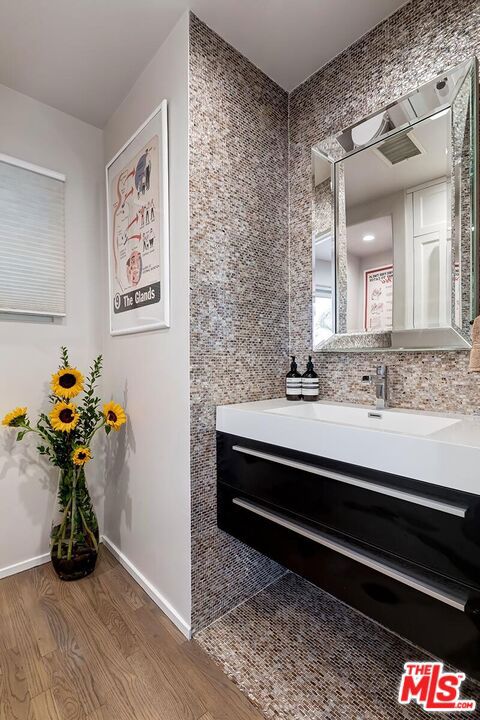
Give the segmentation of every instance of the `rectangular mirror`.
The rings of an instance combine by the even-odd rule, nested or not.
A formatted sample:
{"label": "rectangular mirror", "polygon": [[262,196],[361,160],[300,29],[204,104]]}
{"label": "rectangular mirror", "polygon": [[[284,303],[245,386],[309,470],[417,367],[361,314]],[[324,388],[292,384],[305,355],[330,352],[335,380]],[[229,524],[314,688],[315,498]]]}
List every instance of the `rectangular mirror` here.
{"label": "rectangular mirror", "polygon": [[371,117],[314,147],[312,152],[313,302],[313,329],[314,349],[332,351],[390,349],[457,349],[470,347],[470,321],[478,314],[476,224],[477,144],[476,140],[477,92],[476,62],[472,61],[447,72]]}

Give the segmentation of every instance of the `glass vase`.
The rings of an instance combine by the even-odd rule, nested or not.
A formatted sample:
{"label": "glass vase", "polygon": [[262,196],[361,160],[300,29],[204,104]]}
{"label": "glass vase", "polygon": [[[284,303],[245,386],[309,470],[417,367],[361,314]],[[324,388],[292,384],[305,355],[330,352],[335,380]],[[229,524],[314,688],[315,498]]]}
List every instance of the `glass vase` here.
{"label": "glass vase", "polygon": [[95,568],[98,555],[99,532],[97,519],[92,504],[83,467],[72,466],[61,470],[57,496],[57,509],[51,531],[51,558],[52,564],[59,578],[67,581],[80,579],[92,573]]}

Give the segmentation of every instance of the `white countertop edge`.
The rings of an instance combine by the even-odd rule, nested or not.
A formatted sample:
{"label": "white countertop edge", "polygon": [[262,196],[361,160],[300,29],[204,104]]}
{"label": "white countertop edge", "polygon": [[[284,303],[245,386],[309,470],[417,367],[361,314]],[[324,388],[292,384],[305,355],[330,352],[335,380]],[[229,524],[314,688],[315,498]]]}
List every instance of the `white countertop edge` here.
{"label": "white countertop edge", "polygon": [[[369,468],[475,494],[480,495],[480,419],[451,413],[425,413],[442,417],[453,417],[461,420],[470,436],[478,436],[478,441],[458,442],[458,425],[455,433],[457,440],[450,439],[448,428],[428,436],[417,436],[379,430],[372,430],[349,425],[268,413],[266,411],[286,406],[288,402],[284,398],[264,401],[222,406],[217,407],[217,430],[237,436],[302,452]],[[421,411],[401,410],[418,415]]]}

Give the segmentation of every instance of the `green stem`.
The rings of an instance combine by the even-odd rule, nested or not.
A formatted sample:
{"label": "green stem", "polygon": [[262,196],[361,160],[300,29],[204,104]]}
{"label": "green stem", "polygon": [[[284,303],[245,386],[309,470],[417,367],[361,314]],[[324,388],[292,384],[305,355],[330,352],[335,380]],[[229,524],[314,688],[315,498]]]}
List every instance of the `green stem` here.
{"label": "green stem", "polygon": [[25,434],[30,433],[28,432],[33,432],[37,434],[41,437],[51,446],[50,438],[44,433],[40,430],[36,428],[32,428],[31,426],[24,424],[19,424],[16,428],[20,427],[24,429]]}
{"label": "green stem", "polygon": [[106,423],[105,424],[105,420],[102,416],[100,423],[96,425],[88,437],[86,437],[85,441],[85,445],[89,448],[89,444],[94,436],[98,430],[102,428]]}
{"label": "green stem", "polygon": [[79,511],[82,521],[84,527],[91,539],[93,543],[95,550],[99,551],[98,550],[98,544],[96,538],[94,534],[90,529],[87,523],[83,513],[80,507],[79,506]]}
{"label": "green stem", "polygon": [[73,500],[70,498],[64,511],[61,524],[58,531],[58,536],[57,557],[61,559],[61,551],[62,543],[65,538],[66,530],[67,518],[67,514]]}
{"label": "green stem", "polygon": [[68,561],[72,559],[73,544],[75,528],[77,508],[76,488],[77,480],[77,474],[75,471],[73,475],[72,492],[72,499],[71,522],[70,537],[68,545],[67,557]]}

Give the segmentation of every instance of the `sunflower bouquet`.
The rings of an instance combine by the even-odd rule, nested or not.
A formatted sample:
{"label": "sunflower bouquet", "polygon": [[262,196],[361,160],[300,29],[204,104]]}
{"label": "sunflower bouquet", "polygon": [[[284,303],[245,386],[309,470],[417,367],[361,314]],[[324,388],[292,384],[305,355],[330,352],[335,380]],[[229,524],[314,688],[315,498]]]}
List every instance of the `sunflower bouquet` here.
{"label": "sunflower bouquet", "polygon": [[[97,558],[99,537],[98,524],[89,493],[85,475],[85,466],[92,458],[91,443],[97,432],[103,429],[107,435],[113,430],[118,431],[127,420],[123,407],[114,402],[107,402],[100,410],[100,399],[96,394],[96,386],[102,372],[102,356],[98,356],[93,363],[86,379],[78,369],[70,365],[67,348],[62,347],[60,368],[52,375],[49,399],[52,408],[49,413],[41,413],[36,423],[30,421],[27,407],[17,407],[6,415],[1,424],[17,430],[17,441],[22,440],[28,433],[35,433],[40,441],[37,447],[40,454],[47,457],[53,465],[59,468],[59,480],[58,495],[59,517],[52,525],[51,538],[51,558],[56,571],[64,579],[76,579],[93,571]],[[76,401],[82,395],[81,403]]]}

